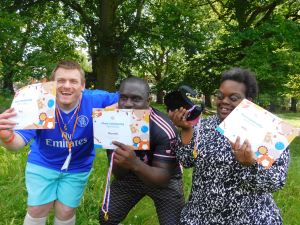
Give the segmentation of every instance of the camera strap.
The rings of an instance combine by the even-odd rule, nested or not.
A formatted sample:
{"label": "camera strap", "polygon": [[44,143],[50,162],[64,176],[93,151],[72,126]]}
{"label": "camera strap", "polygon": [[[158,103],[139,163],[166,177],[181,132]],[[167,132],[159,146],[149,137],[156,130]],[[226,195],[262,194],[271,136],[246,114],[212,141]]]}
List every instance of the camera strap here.
{"label": "camera strap", "polygon": [[[194,148],[193,153],[194,158],[197,158],[198,152],[198,148],[200,141],[199,142],[200,132],[201,123],[202,115],[202,111],[200,115],[199,117],[200,117],[197,123],[197,132],[195,140]],[[192,112],[196,107],[200,107],[196,105],[195,105],[190,109],[188,110],[182,118],[185,119],[185,117],[188,117],[191,111]]]}

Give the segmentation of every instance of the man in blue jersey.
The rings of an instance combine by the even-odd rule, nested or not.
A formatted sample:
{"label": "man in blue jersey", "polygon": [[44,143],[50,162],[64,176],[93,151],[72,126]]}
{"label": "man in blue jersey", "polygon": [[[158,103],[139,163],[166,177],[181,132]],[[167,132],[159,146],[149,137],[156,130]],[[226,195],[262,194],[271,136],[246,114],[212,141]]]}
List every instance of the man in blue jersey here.
{"label": "man in blue jersey", "polygon": [[92,108],[104,108],[117,102],[118,100],[118,93],[109,93],[101,90],[89,91],[85,89],[85,77],[84,72],[78,63],[70,60],[63,60],[57,64],[50,77],[51,81],[57,81],[56,98],[56,108],[55,129],[35,130],[6,130],[12,128],[16,123],[8,118],[16,115],[12,108],[6,111],[0,115],[0,140],[2,145],[7,149],[13,151],[21,149],[33,139],[30,148],[25,174],[28,193],[28,207],[27,214],[24,221],[24,225],[42,225],[46,223],[46,218],[53,206],[55,213],[54,225],[74,225],[76,210],[79,204],[90,175],[95,154],[93,142]]}
{"label": "man in blue jersey", "polygon": [[[99,215],[100,225],[113,224],[118,224],[125,219],[130,210],[145,196],[147,195],[154,200],[159,221],[161,225],[168,225],[177,224],[180,218],[180,214],[184,205],[184,196],[182,182],[182,173],[173,149],[175,144],[178,131],[169,118],[164,114],[158,110],[150,106],[150,100],[149,96],[150,92],[148,83],[143,79],[136,77],[130,77],[123,81],[119,90],[119,95],[118,108],[123,109],[149,109],[150,113],[150,150],[133,150],[125,145],[116,141],[112,142],[119,147],[115,152],[112,171],[115,177],[110,188],[110,199],[108,211],[108,218],[105,211],[101,209]],[[108,160],[110,162],[113,150],[107,150]]]}

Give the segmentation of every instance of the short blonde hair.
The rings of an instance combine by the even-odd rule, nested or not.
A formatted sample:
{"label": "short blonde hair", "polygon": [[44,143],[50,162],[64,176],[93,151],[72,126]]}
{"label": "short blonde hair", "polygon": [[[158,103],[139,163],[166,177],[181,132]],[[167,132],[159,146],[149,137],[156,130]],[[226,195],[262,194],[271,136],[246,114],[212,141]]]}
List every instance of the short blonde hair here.
{"label": "short blonde hair", "polygon": [[78,69],[80,73],[81,77],[81,83],[83,84],[85,81],[85,74],[83,70],[80,65],[76,62],[72,60],[63,60],[59,62],[58,62],[55,68],[52,72],[50,76],[50,81],[54,81],[55,79],[55,74],[58,69],[59,68],[61,67],[65,69]]}

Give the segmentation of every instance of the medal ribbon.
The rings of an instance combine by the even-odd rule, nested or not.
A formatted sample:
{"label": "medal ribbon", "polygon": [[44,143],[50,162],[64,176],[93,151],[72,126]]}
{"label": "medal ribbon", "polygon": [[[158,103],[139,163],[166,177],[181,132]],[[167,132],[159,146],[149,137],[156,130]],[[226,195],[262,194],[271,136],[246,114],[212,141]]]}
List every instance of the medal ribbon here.
{"label": "medal ribbon", "polygon": [[78,109],[79,105],[77,105],[77,107],[72,116],[70,120],[69,121],[69,122],[66,124],[65,124],[62,116],[58,105],[56,101],[56,105],[58,109],[58,112],[62,121],[62,122],[64,125],[65,132],[67,129],[67,125],[68,124],[69,124],[71,120],[72,120]]}
{"label": "medal ribbon", "polygon": [[[115,150],[112,154],[111,158],[108,172],[106,182],[105,190],[103,200],[102,206],[101,208],[105,215],[104,216],[105,221],[109,220],[108,219],[109,204],[110,200],[110,182],[111,176],[113,165],[113,160],[115,152]],[[106,210],[104,209],[105,205],[106,203]]]}
{"label": "medal ribbon", "polygon": [[77,114],[75,122],[73,129],[73,133],[72,134],[70,142],[67,137],[64,133],[62,129],[61,128],[58,116],[58,111],[56,107],[56,113],[57,119],[59,126],[61,132],[68,143],[69,150],[69,154],[66,159],[66,160],[61,169],[61,170],[66,169],[66,171],[67,171],[71,158],[71,151],[72,141],[74,134],[77,122],[79,112],[81,104],[81,99],[80,97],[80,102],[78,108]]}
{"label": "medal ribbon", "polygon": [[[199,141],[200,132],[199,132],[201,125],[201,121],[202,113],[201,111],[200,117],[197,123],[197,134],[195,139],[194,152],[193,151],[194,158],[197,158],[197,150],[200,142]],[[185,116],[187,116],[187,118],[190,114],[190,112],[192,112],[197,106],[200,107],[197,105],[195,105],[187,111],[183,117],[184,120]]]}

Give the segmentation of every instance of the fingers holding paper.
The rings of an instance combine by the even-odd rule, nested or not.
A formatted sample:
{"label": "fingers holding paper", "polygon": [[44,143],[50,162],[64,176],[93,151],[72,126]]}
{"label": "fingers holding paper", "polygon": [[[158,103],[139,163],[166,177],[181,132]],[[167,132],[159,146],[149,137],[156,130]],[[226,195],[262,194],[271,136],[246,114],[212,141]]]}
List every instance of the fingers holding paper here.
{"label": "fingers holding paper", "polygon": [[117,165],[122,167],[126,169],[135,170],[140,162],[141,162],[137,156],[136,155],[133,149],[122,143],[116,141],[112,141],[113,144],[119,147],[115,150],[114,159],[114,163],[118,164]]}
{"label": "fingers holding paper", "polygon": [[251,166],[255,163],[255,159],[252,156],[251,144],[249,142],[247,138],[241,146],[240,145],[240,137],[237,137],[237,139],[235,143],[234,143],[230,141],[231,147],[232,145],[232,150],[234,154],[235,159],[240,163],[245,166]]}
{"label": "fingers holding paper", "polygon": [[9,120],[9,118],[17,115],[17,113],[12,111],[14,111],[14,108],[11,108],[5,111],[1,114],[0,115],[0,138],[5,139],[11,136],[13,131],[7,129],[12,129],[16,123],[15,121]]}

